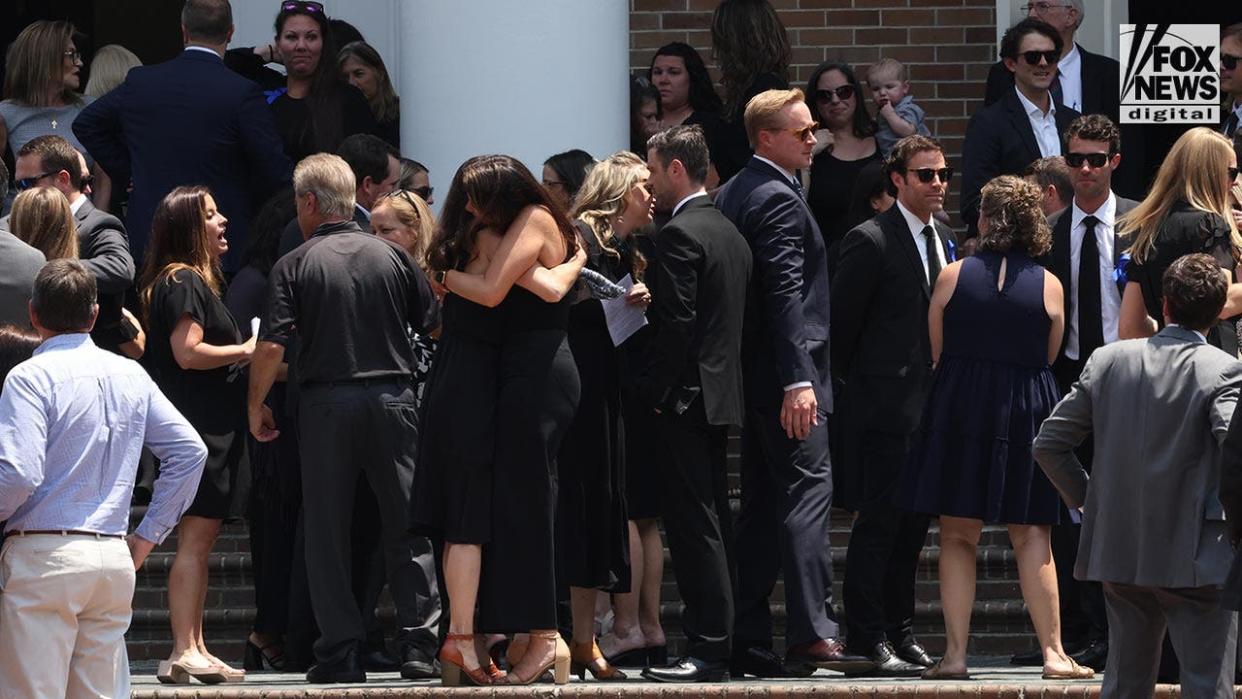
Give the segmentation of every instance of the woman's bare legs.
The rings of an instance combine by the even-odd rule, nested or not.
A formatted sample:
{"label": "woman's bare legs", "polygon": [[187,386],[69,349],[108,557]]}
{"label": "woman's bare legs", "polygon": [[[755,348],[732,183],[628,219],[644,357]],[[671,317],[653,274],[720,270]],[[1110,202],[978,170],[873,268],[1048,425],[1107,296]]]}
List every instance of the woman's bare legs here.
{"label": "woman's bare legs", "polygon": [[192,667],[201,667],[213,665],[227,667],[207,652],[202,640],[202,621],[209,575],[208,559],[219,531],[221,520],[194,516],[184,516],[178,526],[177,550],[169,574],[168,586],[170,621],[172,632],[173,648],[169,660],[186,664]]}
{"label": "woman's bare legs", "polygon": [[[444,574],[449,600],[450,634],[463,634],[473,636],[475,611],[481,568],[481,546],[477,545],[445,542]],[[445,641],[453,643],[460,654],[467,669],[481,668],[474,641]]]}
{"label": "woman's bare legs", "polygon": [[1070,670],[1072,665],[1062,646],[1059,613],[1059,597],[1057,585],[1055,564],[1052,557],[1050,542],[1050,527],[1046,525],[1008,525],[1010,539],[1018,562],[1020,586],[1043,653],[1045,672],[1061,672]]}
{"label": "woman's bare legs", "polygon": [[940,662],[943,671],[951,673],[967,673],[966,664],[970,622],[976,588],[976,553],[982,527],[980,520],[941,515],[939,519],[940,555],[938,567],[940,594],[946,633],[946,650]]}

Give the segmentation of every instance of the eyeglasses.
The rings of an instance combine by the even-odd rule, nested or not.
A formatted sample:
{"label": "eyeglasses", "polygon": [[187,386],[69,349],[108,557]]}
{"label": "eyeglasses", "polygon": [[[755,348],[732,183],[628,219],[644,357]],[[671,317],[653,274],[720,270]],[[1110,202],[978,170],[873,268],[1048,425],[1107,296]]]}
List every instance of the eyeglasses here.
{"label": "eyeglasses", "polygon": [[19,191],[23,191],[35,187],[41,179],[58,174],[57,172],[47,172],[36,176],[19,179],[14,181],[15,188]]}
{"label": "eyeglasses", "polygon": [[1033,2],[1020,7],[1021,11],[1029,14],[1032,10],[1038,13],[1042,13],[1054,8],[1069,7],[1069,5],[1057,3],[1041,2]]}
{"label": "eyeglasses", "polygon": [[[843,85],[833,89],[823,89],[817,90],[814,94],[814,98],[817,104],[830,104],[835,101],[845,101],[851,99],[855,94],[855,88],[851,85]],[[836,99],[833,99],[834,95]]]}
{"label": "eyeglasses", "polygon": [[1104,167],[1107,163],[1109,159],[1109,154],[1096,152],[1092,153],[1087,153],[1069,152],[1064,157],[1069,167],[1076,169],[1081,168],[1084,163],[1089,164],[1091,168],[1096,169]]}
{"label": "eyeglasses", "polygon": [[411,191],[420,197],[425,201],[429,200],[432,196],[435,188],[429,185],[427,186],[413,188]]}
{"label": "eyeglasses", "polygon": [[72,63],[77,63],[82,62],[82,54],[76,49],[71,49],[63,52],[63,56],[70,59]]}
{"label": "eyeglasses", "polygon": [[813,134],[820,126],[818,122],[812,122],[809,126],[798,128],[771,128],[765,130],[788,133],[792,135],[800,141],[804,141]]}
{"label": "eyeglasses", "polygon": [[1047,51],[1027,51],[1019,54],[1028,65],[1035,66],[1039,65],[1042,59],[1050,65],[1056,65],[1060,58],[1060,52],[1053,50]]}
{"label": "eyeglasses", "polygon": [[938,169],[930,168],[907,169],[906,173],[914,173],[921,183],[931,183],[934,178],[939,178],[940,182],[946,185],[948,184],[954,172],[951,167],[947,167]]}
{"label": "eyeglasses", "polygon": [[281,3],[281,12],[299,12],[316,13],[322,15],[324,14],[324,8],[321,3],[308,0],[288,0]]}
{"label": "eyeglasses", "polygon": [[544,179],[543,178],[542,183],[545,188],[566,187],[565,183],[561,181]]}
{"label": "eyeglasses", "polygon": [[1237,179],[1240,173],[1239,167],[1231,167],[1227,169],[1230,181],[1232,181]]}
{"label": "eyeglasses", "polygon": [[1222,67],[1227,70],[1233,70],[1237,68],[1239,60],[1242,60],[1242,56],[1237,56],[1221,52],[1220,57]]}

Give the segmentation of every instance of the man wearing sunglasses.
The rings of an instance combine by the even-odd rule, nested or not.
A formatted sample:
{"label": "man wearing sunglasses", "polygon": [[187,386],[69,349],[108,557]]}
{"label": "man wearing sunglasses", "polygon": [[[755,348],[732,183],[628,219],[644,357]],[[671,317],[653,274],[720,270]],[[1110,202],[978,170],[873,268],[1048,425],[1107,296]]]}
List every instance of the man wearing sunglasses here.
{"label": "man wearing sunglasses", "polygon": [[1014,75],[1014,86],[997,102],[976,113],[969,122],[963,144],[963,180],[961,192],[961,215],[968,227],[967,238],[973,238],[977,233],[976,226],[981,188],[991,179],[1004,174],[1019,176],[1037,159],[1061,154],[1060,134],[1079,113],[1056,103],[1048,89],[1056,78],[1056,64],[1062,48],[1062,38],[1053,27],[1038,19],[1027,18],[1007,30],[1002,39],[1001,52],[1005,66]]}
{"label": "man wearing sunglasses", "polygon": [[1239,66],[1239,62],[1242,58],[1242,22],[1228,26],[1222,31],[1220,47],[1220,82],[1221,90],[1227,100],[1223,111],[1221,131],[1227,137],[1234,138],[1239,129],[1239,124],[1242,119],[1242,70]]}
{"label": "man wearing sunglasses", "polygon": [[913,676],[933,664],[913,633],[916,571],[929,524],[929,516],[898,511],[892,497],[921,417],[932,376],[928,310],[937,275],[952,260],[952,231],[932,216],[941,207],[952,174],[938,142],[918,134],[897,141],[886,164],[890,193],[896,193],[896,205],[848,232],[842,242],[838,269],[832,280],[832,363],[835,377],[843,383],[836,414],[838,504],[857,513],[849,541],[844,592],[850,650],[868,655],[875,663],[874,676]]}
{"label": "man wearing sunglasses", "polygon": [[[1103,114],[1079,117],[1069,125],[1065,135],[1065,153],[1074,194],[1069,207],[1048,217],[1053,236],[1052,249],[1042,262],[1061,281],[1064,293],[1066,331],[1053,369],[1061,394],[1066,394],[1079,377],[1088,357],[1099,347],[1118,340],[1118,322],[1124,278],[1117,273],[1131,240],[1116,234],[1116,219],[1136,206],[1137,202],[1117,196],[1111,189],[1112,177],[1121,161],[1119,128]],[[1063,642],[1067,652],[1081,665],[1103,669],[1108,653],[1108,628],[1101,585],[1074,579],[1073,570],[1081,527],[1078,523],[1053,526],[1052,549],[1057,568],[1061,610]],[[1090,439],[1075,452],[1088,472],[1091,468],[1093,451]],[[1015,657],[1015,664],[1043,664],[1041,652]]]}

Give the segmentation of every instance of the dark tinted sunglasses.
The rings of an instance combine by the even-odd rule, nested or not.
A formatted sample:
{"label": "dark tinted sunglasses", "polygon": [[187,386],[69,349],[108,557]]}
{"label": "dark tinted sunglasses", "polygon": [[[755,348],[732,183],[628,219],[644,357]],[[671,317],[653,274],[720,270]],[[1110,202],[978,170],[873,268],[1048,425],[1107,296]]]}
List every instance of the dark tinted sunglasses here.
{"label": "dark tinted sunglasses", "polygon": [[14,185],[17,191],[24,191],[37,186],[38,182],[43,179],[58,174],[55,172],[48,172],[36,176],[15,180]]}
{"label": "dark tinted sunglasses", "polygon": [[[817,90],[814,94],[815,101],[819,104],[829,104],[836,100],[844,101],[851,99],[855,94],[855,88],[851,85],[843,85],[834,89],[824,90],[825,89]],[[837,100],[833,99],[834,94]]]}
{"label": "dark tinted sunglasses", "polygon": [[801,128],[773,128],[767,130],[781,132],[786,132],[792,135],[800,141],[804,141],[809,137],[813,135],[815,131],[819,129],[819,122],[812,122],[809,126]]}
{"label": "dark tinted sunglasses", "polygon": [[953,169],[949,167],[939,169],[929,168],[909,169],[905,171],[908,173],[914,173],[922,183],[931,183],[934,178],[938,177],[940,182],[946,185],[948,184],[953,174]]}
{"label": "dark tinted sunglasses", "polygon": [[1242,60],[1242,56],[1237,56],[1221,52],[1220,56],[1222,67],[1227,70],[1233,70],[1237,68],[1239,60]]}
{"label": "dark tinted sunglasses", "polygon": [[290,0],[281,3],[281,12],[297,12],[316,13],[322,15],[324,14],[324,8],[321,3],[308,0]]}
{"label": "dark tinted sunglasses", "polygon": [[1103,168],[1107,163],[1110,156],[1106,153],[1081,153],[1071,152],[1064,156],[1067,164],[1072,168],[1081,168],[1084,162],[1089,164],[1091,168]]}
{"label": "dark tinted sunglasses", "polygon": [[1231,181],[1237,179],[1240,173],[1239,168],[1235,167],[1229,167],[1228,170],[1228,174]]}
{"label": "dark tinted sunglasses", "polygon": [[434,192],[434,187],[430,186],[424,186],[411,189],[411,191],[419,196],[425,201],[430,199]]}
{"label": "dark tinted sunglasses", "polygon": [[1060,52],[1053,50],[1048,51],[1027,51],[1020,54],[1022,58],[1028,65],[1035,66],[1040,64],[1041,59],[1045,60],[1049,65],[1057,65],[1060,57]]}

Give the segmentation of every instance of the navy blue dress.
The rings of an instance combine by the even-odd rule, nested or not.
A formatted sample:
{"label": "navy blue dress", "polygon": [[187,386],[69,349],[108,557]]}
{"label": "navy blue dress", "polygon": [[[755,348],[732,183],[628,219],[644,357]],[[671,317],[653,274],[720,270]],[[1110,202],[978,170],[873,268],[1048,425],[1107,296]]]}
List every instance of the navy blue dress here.
{"label": "navy blue dress", "polygon": [[[944,346],[922,418],[921,432],[909,458],[899,492],[898,505],[913,512],[961,517],[1006,524],[1059,524],[1062,511],[1058,494],[1032,457],[1031,445],[1041,425],[1060,397],[1047,358],[1051,322],[1044,307],[1044,269],[1025,254],[983,252],[962,262],[957,286],[944,312]],[[1002,259],[1008,259],[1004,289],[996,289]]]}

